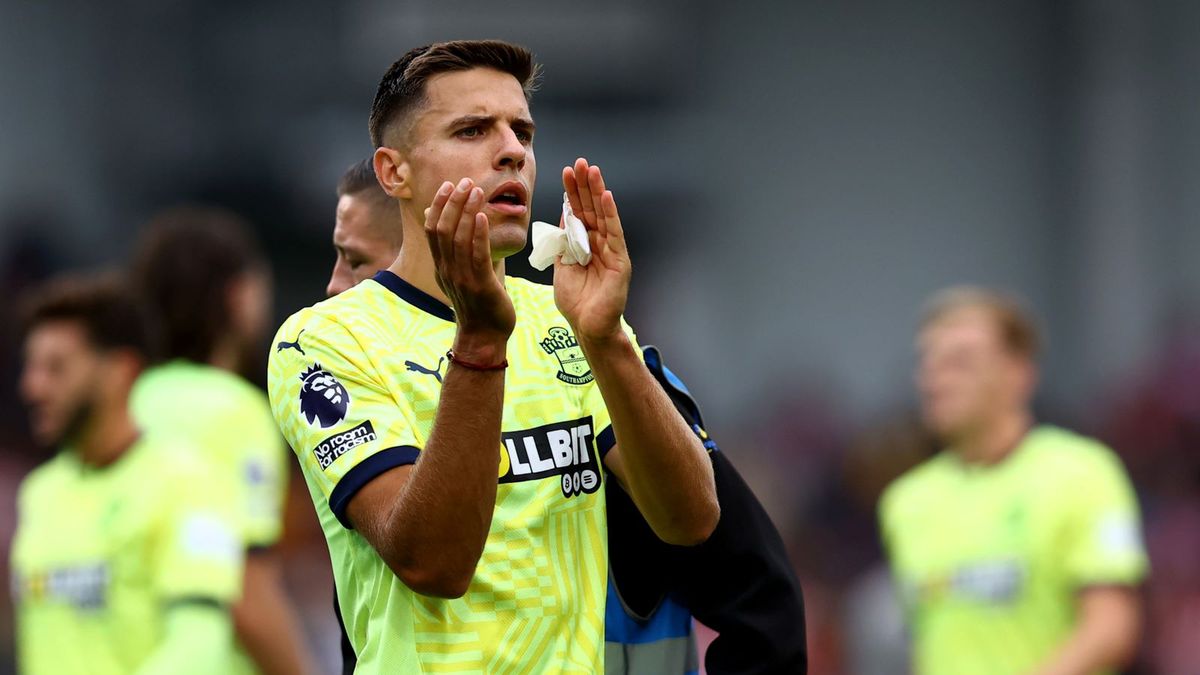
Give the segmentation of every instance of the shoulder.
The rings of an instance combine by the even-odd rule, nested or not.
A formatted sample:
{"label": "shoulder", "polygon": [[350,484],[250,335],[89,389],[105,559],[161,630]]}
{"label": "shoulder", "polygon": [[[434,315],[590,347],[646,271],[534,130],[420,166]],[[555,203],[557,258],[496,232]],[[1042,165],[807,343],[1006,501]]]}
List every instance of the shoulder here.
{"label": "shoulder", "polygon": [[892,517],[898,512],[914,507],[927,500],[937,500],[946,484],[952,481],[951,463],[953,459],[947,452],[943,451],[906,472],[890,484],[884,491],[879,502],[879,510],[881,518],[888,519]]}
{"label": "shoulder", "polygon": [[207,476],[211,471],[210,462],[205,461],[204,456],[192,442],[179,435],[156,432],[147,432],[138,442],[137,450],[147,473],[166,480],[183,480],[200,476]]}
{"label": "shoulder", "polygon": [[1031,470],[1042,475],[1054,476],[1057,483],[1063,483],[1109,475],[1124,476],[1124,467],[1120,459],[1114,451],[1098,440],[1056,426],[1040,426],[1033,430],[1028,438]]}
{"label": "shoulder", "polygon": [[58,455],[41,464],[28,473],[19,485],[17,498],[19,506],[23,507],[41,500],[44,496],[55,492],[57,487],[62,484],[67,475],[69,460],[61,451]]}
{"label": "shoulder", "polygon": [[328,361],[337,357],[363,353],[377,332],[374,324],[377,319],[364,302],[364,292],[360,290],[364,283],[337,296],[295,312],[285,320],[278,330],[269,348],[268,367],[270,372],[280,365],[309,362],[322,359]]}

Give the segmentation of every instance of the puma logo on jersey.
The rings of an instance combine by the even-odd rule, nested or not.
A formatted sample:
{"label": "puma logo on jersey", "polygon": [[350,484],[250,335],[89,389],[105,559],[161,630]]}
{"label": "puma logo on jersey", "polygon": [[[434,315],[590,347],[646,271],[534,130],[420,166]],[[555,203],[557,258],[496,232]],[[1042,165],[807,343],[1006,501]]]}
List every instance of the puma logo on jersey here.
{"label": "puma logo on jersey", "polygon": [[295,349],[303,355],[306,355],[300,344],[300,337],[304,332],[303,328],[298,334],[296,340],[291,342],[285,341],[281,341],[277,343],[277,353],[281,352],[286,349]]}
{"label": "puma logo on jersey", "polygon": [[440,383],[442,383],[442,377],[440,374],[440,370],[445,359],[445,357],[440,357],[436,369],[431,370],[411,360],[406,360],[405,363],[406,369],[411,372],[416,372],[432,376]]}
{"label": "puma logo on jersey", "polygon": [[559,475],[563,497],[572,497],[583,493],[592,494],[600,488],[601,477],[594,445],[591,416],[580,419],[549,424],[532,429],[502,433],[502,444],[507,457],[508,470],[498,479],[501,484],[537,480]]}

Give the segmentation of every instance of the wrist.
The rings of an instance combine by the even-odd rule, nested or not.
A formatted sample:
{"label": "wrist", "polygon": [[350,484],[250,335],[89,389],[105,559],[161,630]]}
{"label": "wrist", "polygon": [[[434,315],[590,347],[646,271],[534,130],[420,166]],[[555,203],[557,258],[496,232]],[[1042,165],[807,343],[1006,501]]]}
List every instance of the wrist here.
{"label": "wrist", "polygon": [[618,326],[614,332],[597,335],[586,335],[577,333],[577,339],[582,349],[590,361],[593,357],[602,358],[627,352],[633,353],[633,344],[628,335]]}
{"label": "wrist", "polygon": [[503,363],[506,359],[507,336],[489,335],[459,332],[456,336],[452,347],[452,351],[458,359],[475,364],[489,365]]}

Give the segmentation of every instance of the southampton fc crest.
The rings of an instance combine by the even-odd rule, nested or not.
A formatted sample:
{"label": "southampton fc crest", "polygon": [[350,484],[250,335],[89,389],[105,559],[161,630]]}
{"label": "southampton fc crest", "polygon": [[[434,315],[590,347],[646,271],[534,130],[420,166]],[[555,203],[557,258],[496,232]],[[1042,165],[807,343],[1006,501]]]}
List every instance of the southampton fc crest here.
{"label": "southampton fc crest", "polygon": [[569,384],[582,385],[593,381],[594,377],[581,349],[576,339],[567,329],[560,327],[553,327],[548,330],[548,337],[541,341],[540,345],[545,352],[555,356],[560,364],[560,371],[556,375],[558,379]]}
{"label": "southampton fc crest", "polygon": [[300,375],[302,382],[299,398],[300,409],[310,425],[318,424],[322,428],[331,427],[346,417],[350,400],[347,390],[334,376],[323,369],[319,364],[315,363]]}

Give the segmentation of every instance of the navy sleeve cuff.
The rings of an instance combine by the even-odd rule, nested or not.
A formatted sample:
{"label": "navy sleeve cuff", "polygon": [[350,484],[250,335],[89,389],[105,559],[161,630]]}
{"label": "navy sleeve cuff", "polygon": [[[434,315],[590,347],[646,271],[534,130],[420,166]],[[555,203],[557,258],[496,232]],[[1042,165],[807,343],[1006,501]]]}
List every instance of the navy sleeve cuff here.
{"label": "navy sleeve cuff", "polygon": [[396,467],[414,464],[419,456],[419,449],[411,446],[397,446],[382,450],[369,457],[354,467],[342,477],[330,495],[329,505],[333,513],[345,528],[353,530],[353,526],[346,515],[345,511],[351,498],[364,486],[373,479],[384,472]]}
{"label": "navy sleeve cuff", "polygon": [[602,461],[616,443],[615,433],[612,426],[610,425],[603,429],[596,438],[597,448]]}

